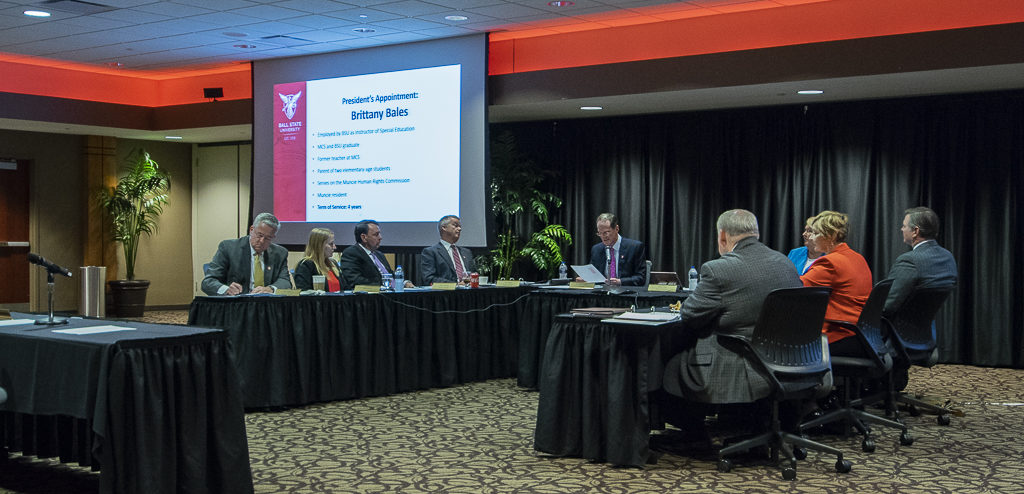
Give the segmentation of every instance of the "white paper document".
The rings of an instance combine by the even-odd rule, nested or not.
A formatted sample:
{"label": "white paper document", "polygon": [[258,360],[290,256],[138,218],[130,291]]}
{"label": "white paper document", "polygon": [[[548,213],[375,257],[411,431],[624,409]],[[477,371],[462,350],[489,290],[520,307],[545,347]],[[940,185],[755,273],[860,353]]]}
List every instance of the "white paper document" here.
{"label": "white paper document", "polygon": [[35,322],[30,319],[11,319],[9,320],[0,320],[0,327],[7,326],[13,326],[27,324],[32,324]]}
{"label": "white paper document", "polygon": [[574,272],[585,282],[602,283],[606,281],[605,277],[597,268],[590,264],[583,265],[573,265],[571,266]]}
{"label": "white paper document", "polygon": [[56,330],[52,332],[76,335],[85,335],[96,334],[120,331],[128,331],[135,330],[136,328],[116,326],[112,325],[106,325],[102,326],[97,326],[78,328],[72,328]]}
{"label": "white paper document", "polygon": [[625,312],[614,317],[618,319],[649,321],[670,321],[679,318],[679,314],[668,312]]}

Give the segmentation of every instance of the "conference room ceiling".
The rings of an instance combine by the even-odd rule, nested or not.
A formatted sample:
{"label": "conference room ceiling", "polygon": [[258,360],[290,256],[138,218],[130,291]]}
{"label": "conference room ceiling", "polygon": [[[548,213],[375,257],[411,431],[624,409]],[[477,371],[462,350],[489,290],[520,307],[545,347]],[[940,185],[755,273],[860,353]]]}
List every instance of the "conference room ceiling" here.
{"label": "conference room ceiling", "polygon": [[[753,11],[767,12],[803,4],[829,4],[858,5],[848,0],[692,0],[680,2],[653,0],[581,0],[561,3],[548,0],[129,0],[40,0],[19,2],[0,0],[0,59],[40,61],[48,66],[155,73],[194,70],[250,61],[345,50],[486,32],[500,37],[550,34]],[[814,73],[784,79],[589,95],[538,94],[530,101],[497,102],[488,109],[490,122],[503,122],[578,118],[881,98],[1024,88],[1024,57],[991,65],[981,62],[914,70],[839,75]],[[237,125],[200,129],[138,130],[0,119],[0,128],[50,132],[112,135],[124,138],[160,140],[171,134],[184,142],[220,142],[252,139],[250,125]],[[22,12],[31,9],[45,10],[53,14],[47,18],[30,18]],[[803,96],[795,92],[806,89],[824,90],[823,94]],[[582,111],[580,106],[601,106],[601,111]],[[451,16],[464,16],[465,20],[445,19]]]}

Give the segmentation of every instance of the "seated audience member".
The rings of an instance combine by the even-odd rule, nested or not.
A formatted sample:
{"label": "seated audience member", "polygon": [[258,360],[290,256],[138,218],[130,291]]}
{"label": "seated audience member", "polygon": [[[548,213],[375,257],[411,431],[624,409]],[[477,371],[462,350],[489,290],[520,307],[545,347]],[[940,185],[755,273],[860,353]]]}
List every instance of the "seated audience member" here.
{"label": "seated audience member", "polygon": [[[346,290],[351,289],[357,285],[381,285],[384,274],[392,274],[391,268],[385,257],[378,249],[382,241],[382,236],[379,224],[372,220],[362,220],[355,226],[354,233],[356,244],[350,246],[343,251],[340,265]],[[415,286],[411,281],[406,280],[404,286],[410,288]]]}
{"label": "seated audience member", "polygon": [[622,237],[619,233],[620,226],[617,217],[611,213],[603,213],[597,217],[597,235],[602,241],[591,248],[591,264],[606,276],[608,285],[642,286],[645,282],[647,253],[644,244],[639,241]]}
{"label": "seated audience member", "polygon": [[340,267],[332,257],[336,247],[334,234],[331,230],[323,228],[313,228],[310,233],[302,260],[295,266],[294,277],[296,288],[303,290],[313,290],[313,275],[325,275],[324,290],[328,292],[341,292],[343,284]]}
{"label": "seated audience member", "polygon": [[799,274],[802,275],[808,270],[810,266],[821,254],[815,250],[814,243],[811,239],[811,225],[814,218],[813,216],[807,219],[802,235],[804,246],[793,249],[789,252],[788,257],[795,266]]}
{"label": "seated audience member", "polygon": [[438,227],[441,240],[437,243],[422,250],[420,263],[421,277],[421,283],[430,284],[437,282],[453,282],[464,283],[476,269],[475,262],[469,249],[455,246],[460,237],[462,228],[460,218],[454,215],[447,215],[440,219]]}
{"label": "seated audience member", "polygon": [[894,280],[882,313],[891,314],[896,311],[914,289],[955,285],[957,281],[957,264],[951,253],[935,241],[939,231],[939,219],[934,211],[926,207],[917,207],[906,210],[901,229],[903,241],[913,249],[897,257],[886,278]]}
{"label": "seated audience member", "polygon": [[272,243],[279,229],[280,224],[276,217],[270,213],[260,213],[254,220],[249,230],[249,235],[236,239],[225,240],[220,243],[201,285],[204,292],[209,295],[235,295],[247,293],[272,293],[279,288],[291,288],[287,263],[287,249]]}
{"label": "seated audience member", "polygon": [[872,289],[872,274],[865,259],[847,245],[846,241],[849,230],[849,220],[846,214],[833,211],[824,211],[814,217],[811,236],[815,249],[822,254],[801,278],[805,286],[826,286],[832,289],[826,314],[826,320],[822,331],[827,335],[831,353],[838,355],[861,355],[862,350],[858,341],[853,336],[853,332],[828,320],[835,320],[856,323]]}
{"label": "seated audience member", "polygon": [[721,214],[717,221],[719,258],[705,263],[700,268],[701,280],[696,289],[683,303],[681,310],[683,351],[670,360],[665,371],[664,387],[667,392],[688,402],[674,407],[670,421],[685,428],[681,421],[696,425],[703,418],[702,407],[693,403],[721,404],[754,402],[769,395],[772,389],[766,378],[741,355],[720,344],[717,334],[751,336],[765,298],[774,289],[801,287],[801,283],[794,267],[784,255],[759,242],[759,228],[755,214],[741,209],[734,209]]}

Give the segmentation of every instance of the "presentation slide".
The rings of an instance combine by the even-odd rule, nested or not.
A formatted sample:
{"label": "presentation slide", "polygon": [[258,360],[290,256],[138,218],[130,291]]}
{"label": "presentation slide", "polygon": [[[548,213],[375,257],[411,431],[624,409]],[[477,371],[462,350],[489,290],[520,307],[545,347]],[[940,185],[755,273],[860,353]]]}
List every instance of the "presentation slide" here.
{"label": "presentation slide", "polygon": [[[444,66],[274,85],[278,108],[275,108],[275,211],[281,221],[340,222],[358,222],[372,212],[372,218],[380,222],[417,221],[430,222],[459,209],[460,121],[460,65]],[[304,204],[294,201],[294,197],[305,197]]]}
{"label": "presentation slide", "polygon": [[305,244],[311,228],[319,227],[334,230],[339,247],[352,244],[354,224],[368,218],[380,223],[386,247],[424,247],[439,242],[439,218],[452,214],[460,216],[463,229],[459,244],[468,247],[486,247],[489,221],[487,174],[487,35],[476,34],[456,37],[319,54],[253,61],[253,152],[252,189],[253,213],[272,211],[282,222],[276,242],[297,248]]}

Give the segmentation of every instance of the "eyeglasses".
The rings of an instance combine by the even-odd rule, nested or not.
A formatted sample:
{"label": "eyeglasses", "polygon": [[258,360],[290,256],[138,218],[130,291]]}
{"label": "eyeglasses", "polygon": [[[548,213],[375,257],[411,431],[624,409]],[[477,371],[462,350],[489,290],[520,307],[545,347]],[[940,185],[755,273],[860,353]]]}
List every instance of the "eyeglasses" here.
{"label": "eyeglasses", "polygon": [[597,231],[596,234],[599,237],[603,237],[614,234],[616,232],[613,230],[609,230],[605,231]]}
{"label": "eyeglasses", "polygon": [[252,235],[257,241],[261,241],[266,240],[273,241],[276,237],[276,235],[264,235],[264,234],[260,232],[256,232]]}

